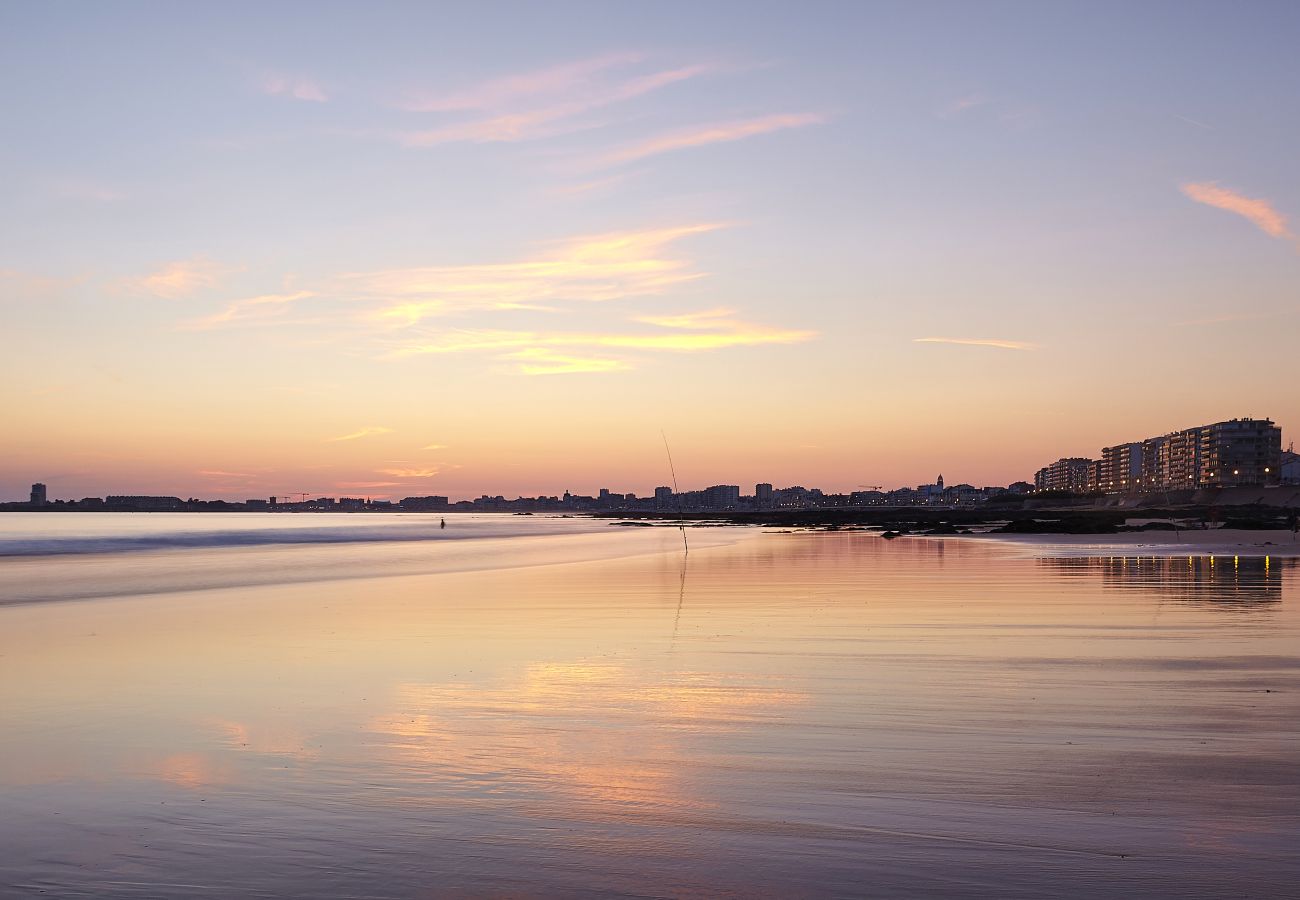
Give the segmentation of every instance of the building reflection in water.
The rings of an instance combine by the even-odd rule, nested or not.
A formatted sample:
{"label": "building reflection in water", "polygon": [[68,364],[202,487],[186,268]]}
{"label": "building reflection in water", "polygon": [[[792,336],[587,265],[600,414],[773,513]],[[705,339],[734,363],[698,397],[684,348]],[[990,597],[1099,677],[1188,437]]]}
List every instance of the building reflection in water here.
{"label": "building reflection in water", "polygon": [[1044,558],[1039,563],[1065,576],[1099,576],[1106,587],[1150,591],[1178,600],[1223,603],[1279,602],[1282,598],[1284,575],[1296,568],[1296,559],[1223,555],[1219,556]]}

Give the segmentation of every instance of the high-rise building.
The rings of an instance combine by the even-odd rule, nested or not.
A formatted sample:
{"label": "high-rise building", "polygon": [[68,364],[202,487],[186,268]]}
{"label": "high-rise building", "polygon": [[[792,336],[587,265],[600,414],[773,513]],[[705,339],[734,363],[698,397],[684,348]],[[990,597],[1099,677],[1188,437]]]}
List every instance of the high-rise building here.
{"label": "high-rise building", "polygon": [[[1281,476],[1281,431],[1270,419],[1241,418],[1190,428],[1137,442],[1131,442],[1104,448],[1098,460],[1063,459],[1039,470],[1035,477],[1036,490],[1095,490],[1110,493],[1129,493],[1147,491],[1191,490],[1207,487],[1278,484]],[[1080,488],[1075,465],[1087,463],[1084,486]]]}
{"label": "high-rise building", "polygon": [[654,491],[654,498],[655,506],[660,509],[667,508],[672,505],[674,497],[673,488],[666,486],[657,486]]}
{"label": "high-rise building", "polygon": [[45,484],[41,483],[35,483],[31,486],[30,497],[30,503],[34,505],[43,505],[47,503],[47,489]]}
{"label": "high-rise building", "polygon": [[720,509],[735,508],[739,503],[740,489],[738,485],[716,485],[708,488],[703,492],[705,504],[708,508]]}
{"label": "high-rise building", "polygon": [[1100,480],[1100,489],[1109,493],[1128,493],[1139,489],[1142,473],[1143,447],[1141,443],[1131,442],[1110,447],[1103,448],[1101,457]]}
{"label": "high-rise building", "polygon": [[773,501],[773,485],[769,483],[759,483],[755,485],[755,503],[760,508],[771,508]]}
{"label": "high-rise building", "polygon": [[1089,489],[1089,479],[1092,463],[1088,458],[1062,458],[1038,471],[1035,476],[1034,485],[1037,491],[1060,491],[1083,492]]}
{"label": "high-rise building", "polygon": [[1202,427],[1200,445],[1201,466],[1200,481],[1203,486],[1226,486],[1275,484],[1279,482],[1281,455],[1281,430],[1270,421],[1245,418],[1226,421]]}

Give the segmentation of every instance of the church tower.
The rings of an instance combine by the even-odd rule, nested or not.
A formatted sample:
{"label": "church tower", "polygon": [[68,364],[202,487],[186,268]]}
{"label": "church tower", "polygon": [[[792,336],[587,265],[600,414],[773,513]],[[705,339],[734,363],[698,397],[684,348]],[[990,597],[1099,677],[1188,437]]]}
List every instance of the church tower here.
{"label": "church tower", "polygon": [[936,483],[937,490],[941,492],[944,490],[944,479],[942,474],[939,474]]}

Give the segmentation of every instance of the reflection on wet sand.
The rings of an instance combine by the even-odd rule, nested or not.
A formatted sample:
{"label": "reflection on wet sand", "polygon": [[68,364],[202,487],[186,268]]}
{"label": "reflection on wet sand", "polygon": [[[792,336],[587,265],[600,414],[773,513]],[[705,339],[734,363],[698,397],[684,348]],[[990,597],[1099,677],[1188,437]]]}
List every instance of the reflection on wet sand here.
{"label": "reflection on wet sand", "polygon": [[[145,557],[124,564],[119,598],[0,608],[0,706],[6,710],[0,757],[0,893],[114,896],[269,895],[842,895],[999,897],[1092,896],[1280,895],[1300,877],[1296,856],[1300,670],[1295,563],[1275,560],[1025,559],[985,542],[830,533],[700,532],[685,560],[672,533],[613,534],[591,561],[574,564],[555,541],[555,564],[491,570],[493,549],[452,548],[465,571],[266,586],[232,576],[226,589],[133,596]],[[270,562],[263,551],[233,551],[220,566]],[[394,560],[391,548],[369,548],[363,572]],[[287,550],[277,557],[285,571],[319,553]],[[111,592],[115,569],[106,564],[99,588]],[[1223,616],[1223,608],[1261,610],[1257,616]],[[611,558],[633,543],[646,552]]]}
{"label": "reflection on wet sand", "polygon": [[[629,807],[687,810],[708,802],[706,797],[687,793],[681,779],[695,736],[761,727],[791,706],[808,701],[798,692],[757,686],[719,673],[634,671],[627,666],[596,661],[531,664],[518,677],[496,684],[402,684],[394,686],[394,711],[368,722],[382,766],[399,766],[411,780],[426,782],[450,779],[464,785],[522,796],[532,793],[570,804],[616,805],[625,813]],[[641,726],[654,723],[649,733]]]}
{"label": "reflection on wet sand", "polygon": [[1105,587],[1149,592],[1180,600],[1230,604],[1279,602],[1282,598],[1284,574],[1295,570],[1300,560],[1286,558],[1223,556],[1151,557],[1096,557],[1042,558],[1037,561],[1043,567],[1066,577],[1097,576]]}

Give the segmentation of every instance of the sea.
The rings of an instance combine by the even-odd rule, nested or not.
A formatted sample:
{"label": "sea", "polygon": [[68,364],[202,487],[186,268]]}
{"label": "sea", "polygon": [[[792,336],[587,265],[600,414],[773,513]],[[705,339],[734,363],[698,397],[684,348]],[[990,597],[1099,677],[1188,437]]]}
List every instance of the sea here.
{"label": "sea", "polygon": [[884,539],[872,531],[652,525],[556,516],[467,515],[309,514],[0,514],[0,897],[642,897],[1267,898],[1300,896],[1300,569],[1293,557],[1143,555],[1124,547],[1054,554],[1050,547],[960,537]]}

